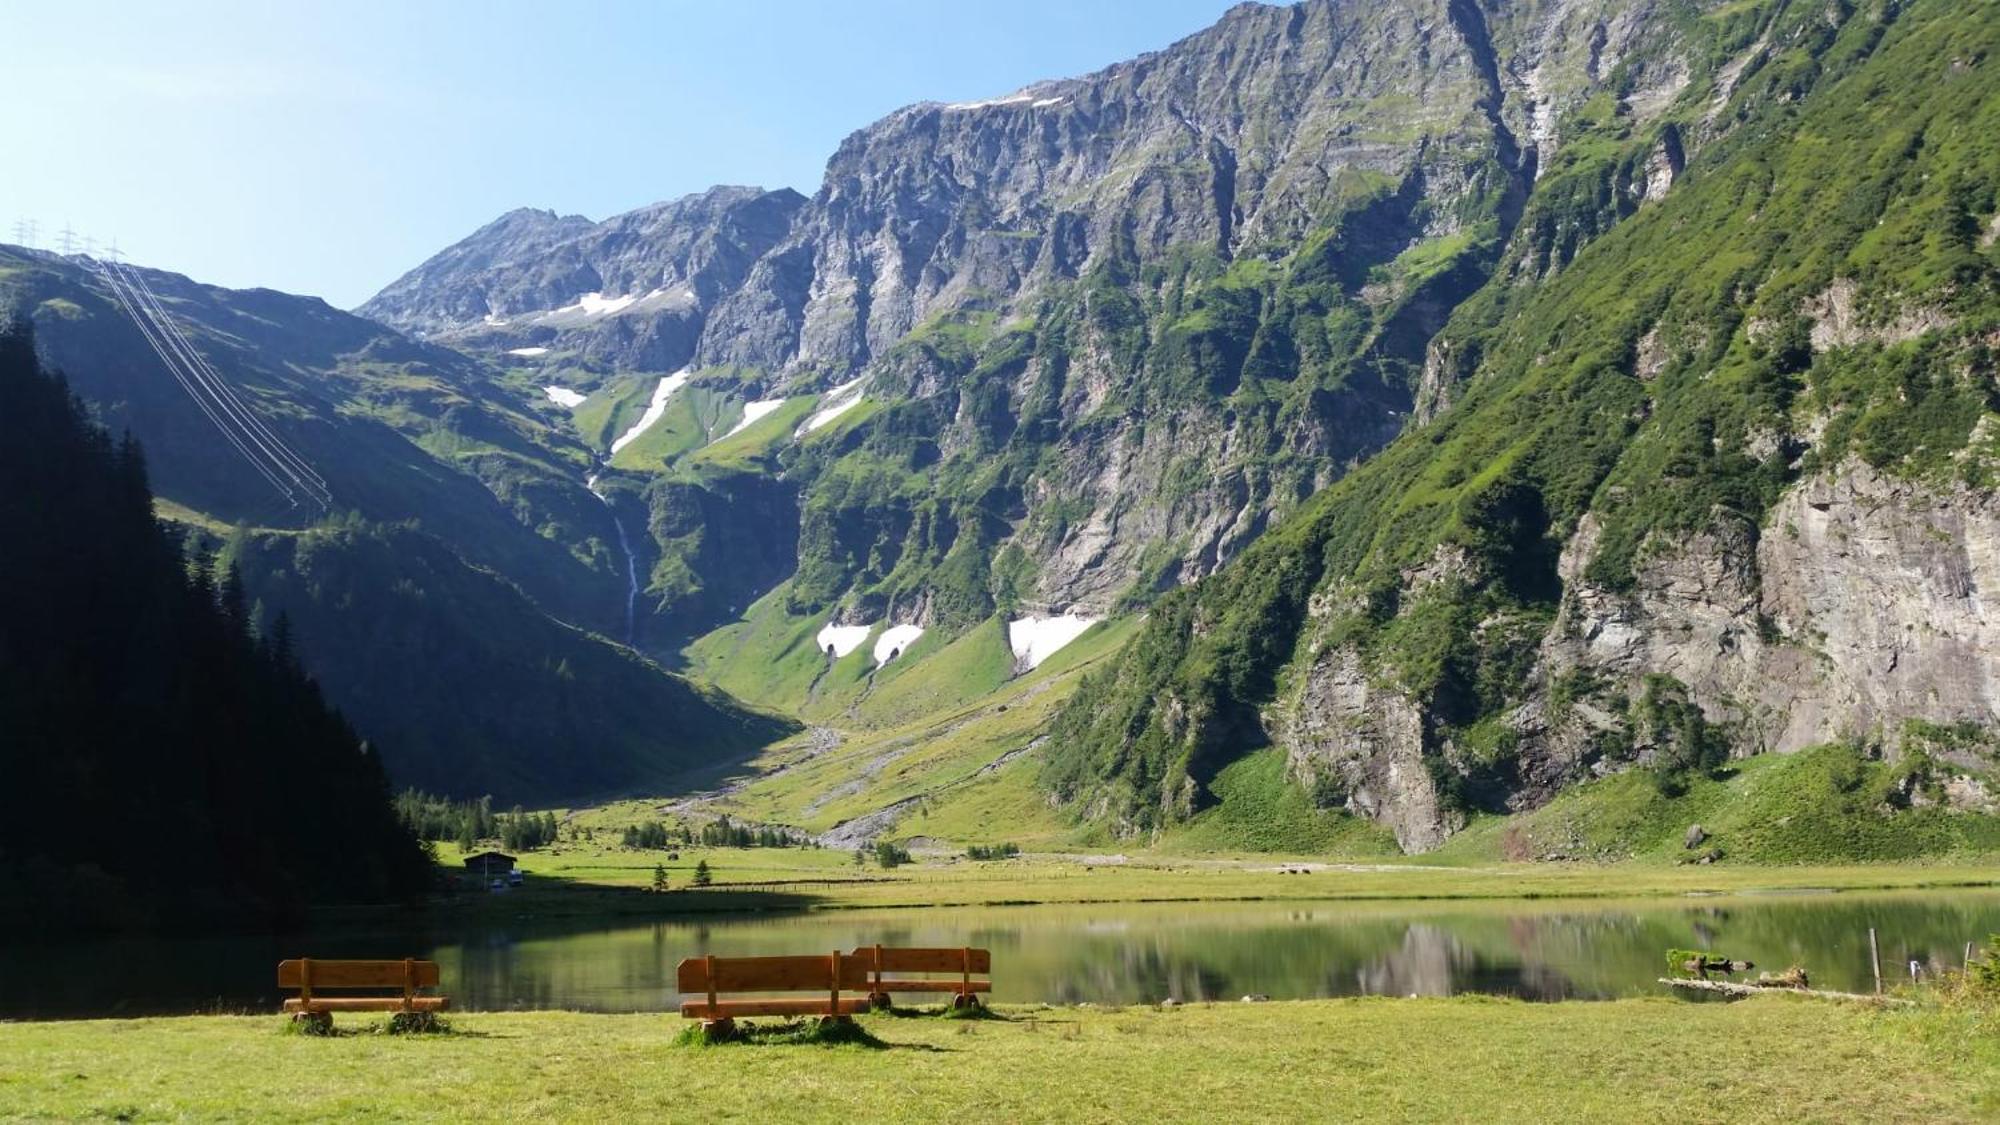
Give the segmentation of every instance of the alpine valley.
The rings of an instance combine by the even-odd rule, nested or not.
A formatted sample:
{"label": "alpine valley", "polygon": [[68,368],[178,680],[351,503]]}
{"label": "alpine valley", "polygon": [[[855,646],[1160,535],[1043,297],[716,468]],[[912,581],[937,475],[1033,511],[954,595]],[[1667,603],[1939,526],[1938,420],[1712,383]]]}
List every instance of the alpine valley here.
{"label": "alpine valley", "polygon": [[162,520],[241,575],[254,620],[289,619],[300,660],[403,787],[547,808],[638,796],[853,847],[891,838],[1368,856],[1424,852],[1519,859],[1680,854],[1692,819],[1730,860],[1894,859],[1990,851],[2000,844],[2000,7],[1956,0],[1313,0],[1233,7],[1213,27],[1142,58],[971,103],[909,105],[847,137],[814,194],[726,185],[600,221],[526,209],[500,216],[346,313],[315,299],[135,270],[245,403],[323,476],[333,504],[288,506],[216,433],[150,347],[98,262],[0,247],[0,302],[32,323],[39,350],[107,428],[139,439]]}

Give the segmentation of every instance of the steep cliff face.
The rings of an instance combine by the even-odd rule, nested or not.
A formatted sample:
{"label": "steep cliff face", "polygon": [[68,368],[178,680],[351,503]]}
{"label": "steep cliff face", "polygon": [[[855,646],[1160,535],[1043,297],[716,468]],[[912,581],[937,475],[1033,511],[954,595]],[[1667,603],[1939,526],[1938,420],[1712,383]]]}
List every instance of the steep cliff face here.
{"label": "steep cliff face", "polygon": [[404,275],[356,311],[417,336],[481,350],[532,352],[620,370],[670,372],[688,364],[710,306],[740,285],[754,263],[784,236],[804,199],[795,192],[719,186],[702,193],[646,207],[599,222],[524,208],[507,214]]}
{"label": "steep cliff face", "polygon": [[1057,794],[1131,832],[1155,829],[1204,804],[1208,779],[1248,747],[1274,742],[1317,801],[1389,823],[1407,850],[1436,847],[1472,812],[1530,810],[1577,780],[1639,765],[1674,787],[1735,756],[1849,738],[1893,758],[1950,730],[1956,791],[1983,793],[1995,763],[1979,730],[2000,727],[1992,612],[2000,391],[1993,356],[2000,277],[1989,232],[2000,193],[2000,165],[1979,138],[1992,124],[1990,57],[2000,22],[1940,2],[1803,10],[1742,6],[1650,128],[1604,129],[1631,105],[1579,106],[1547,160],[1494,278],[1430,345],[1420,380],[1420,424],[1258,542],[1225,574],[1163,599],[1120,666],[1079,692],[1058,724],[1046,778]]}
{"label": "steep cliff face", "polygon": [[[2000,712],[2000,627],[1989,604],[2000,589],[2000,507],[1989,489],[1897,479],[1857,459],[1836,465],[1790,488],[1758,527],[1722,512],[1713,528],[1651,547],[1630,591],[1610,591],[1586,577],[1595,524],[1587,519],[1564,559],[1571,583],[1540,660],[1551,682],[1569,677],[1637,698],[1647,674],[1667,674],[1683,684],[1712,720],[1732,728],[1739,751],[1792,751],[1835,737],[1880,741],[1894,754],[1906,722],[1991,724]],[[1615,716],[1576,716],[1582,725],[1611,730]]]}
{"label": "steep cliff face", "polygon": [[[1486,215],[1456,205],[1468,192],[1508,193],[1517,159],[1511,134],[1499,121],[1489,47],[1476,9],[1461,18],[1447,3],[1342,4],[1319,2],[1289,7],[1243,4],[1212,28],[1162,51],[1079,79],[1040,83],[989,101],[911,106],[849,137],[829,163],[824,185],[778,257],[796,260],[811,277],[807,286],[769,270],[719,310],[703,340],[703,361],[777,369],[796,364],[841,373],[882,354],[936,311],[975,302],[1012,304],[1053,281],[1076,278],[1109,252],[1155,261],[1174,249],[1203,248],[1222,256],[1287,250],[1325,221],[1345,191],[1370,178],[1414,186],[1405,229],[1369,233],[1402,244],[1455,234]],[[744,332],[744,319],[772,326]]]}

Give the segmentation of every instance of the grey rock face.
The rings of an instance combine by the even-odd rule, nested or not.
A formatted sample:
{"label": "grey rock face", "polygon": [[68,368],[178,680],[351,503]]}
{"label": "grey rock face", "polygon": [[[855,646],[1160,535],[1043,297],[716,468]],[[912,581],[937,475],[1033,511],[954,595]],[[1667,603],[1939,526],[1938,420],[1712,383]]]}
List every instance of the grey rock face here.
{"label": "grey rock face", "polygon": [[[796,365],[842,373],[867,363],[936,311],[976,301],[1015,305],[1052,279],[1074,278],[1114,245],[1127,245],[1144,262],[1177,247],[1204,246],[1229,255],[1291,245],[1320,220],[1344,173],[1364,172],[1401,180],[1420,173],[1426,198],[1441,202],[1475,187],[1499,189],[1479,163],[1494,153],[1512,154],[1512,136],[1495,115],[1501,96],[1476,8],[1426,0],[1368,6],[1316,1],[1290,7],[1241,4],[1214,27],[1159,52],[1077,79],[1039,83],[986,102],[913,105],[847,138],[829,164],[824,184],[783,247],[711,318],[698,355],[703,363],[738,363],[774,370]],[[1423,236],[1441,236],[1458,230],[1454,209],[1438,205]]]}
{"label": "grey rock face", "polygon": [[672,371],[688,363],[710,306],[740,286],[758,260],[785,235],[804,199],[795,192],[720,186],[709,191],[615,216],[602,222],[523,209],[507,214],[403,276],[361,307],[360,313],[419,336],[483,350],[539,348],[623,370]]}
{"label": "grey rock face", "polygon": [[1372,681],[1357,651],[1341,648],[1324,651],[1311,664],[1294,698],[1283,708],[1276,741],[1287,750],[1289,774],[1310,791],[1331,789],[1343,793],[1349,810],[1389,825],[1405,852],[1434,850],[1465,822],[1463,814],[1446,808],[1425,760],[1429,730],[1424,710],[1400,692]]}
{"label": "grey rock face", "polygon": [[[1542,653],[1543,674],[1549,683],[1580,669],[1636,696],[1645,673],[1666,673],[1681,681],[1711,720],[1730,725],[1740,751],[1792,751],[1837,737],[1879,738],[1892,754],[1904,721],[2000,723],[2000,626],[1989,606],[2000,586],[2000,506],[1991,495],[1960,485],[1943,488],[1886,476],[1855,460],[1792,487],[1759,530],[1720,514],[1707,531],[1650,546],[1630,593],[1607,592],[1584,579],[1582,569],[1595,549],[1595,522],[1588,519],[1563,556],[1568,592]],[[1578,713],[1570,722],[1602,728],[1614,717]],[[1540,753],[1557,753],[1554,739],[1542,741]]]}

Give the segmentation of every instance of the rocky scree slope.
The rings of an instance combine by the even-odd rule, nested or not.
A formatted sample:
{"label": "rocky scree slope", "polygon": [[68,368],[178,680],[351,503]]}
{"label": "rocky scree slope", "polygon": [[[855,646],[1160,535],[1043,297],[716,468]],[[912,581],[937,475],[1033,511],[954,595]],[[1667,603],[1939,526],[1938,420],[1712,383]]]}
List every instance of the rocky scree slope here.
{"label": "rocky scree slope", "polygon": [[[1213,801],[1208,782],[1248,749],[1274,744],[1316,802],[1388,823],[1406,851],[1434,849],[1473,816],[1535,808],[1575,780],[1642,766],[1670,792],[1744,754],[1846,738],[1887,759],[1899,775],[1881,813],[1914,803],[1989,808],[2000,712],[2000,500],[2000,396],[1994,347],[2000,344],[2000,172],[1995,67],[2000,17],[1952,3],[1735,4],[1700,17],[1711,29],[1688,84],[1650,127],[1614,88],[1569,114],[1495,274],[1433,342],[1422,381],[1431,416],[1245,553],[1225,574],[1162,598],[1117,667],[1091,679],[1057,719],[1043,781],[1078,814],[1128,834],[1158,831]],[[1680,182],[1632,212],[1620,194],[1652,183],[1660,166]]]}

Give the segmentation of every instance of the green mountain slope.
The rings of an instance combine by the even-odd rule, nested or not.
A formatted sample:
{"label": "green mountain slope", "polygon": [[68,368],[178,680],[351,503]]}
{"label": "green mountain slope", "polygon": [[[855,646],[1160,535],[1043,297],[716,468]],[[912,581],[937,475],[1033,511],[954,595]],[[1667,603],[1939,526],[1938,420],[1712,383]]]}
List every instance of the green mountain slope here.
{"label": "green mountain slope", "polygon": [[[1460,308],[1434,348],[1428,391],[1450,407],[1326,491],[1217,578],[1164,597],[1125,656],[1077,693],[1056,725],[1045,784],[1121,832],[1174,824],[1212,803],[1229,764],[1262,745],[1281,749],[1291,779],[1321,804],[1388,822],[1406,849],[1435,848],[1470,815],[1536,807],[1566,783],[1637,764],[1696,780],[1721,756],[1852,736],[1900,754],[1906,720],[1994,724],[1989,626],[1964,609],[1965,589],[1991,588],[1996,442],[1995,330],[2000,314],[1993,232],[2000,172],[1993,57],[2000,21],[1991,7],[1922,2],[1807,9],[1779,3],[1731,5],[1710,15],[1736,60],[1686,90],[1661,124],[1637,130],[1616,98],[1587,104],[1537,187],[1496,279]],[[1700,145],[1670,194],[1634,209],[1615,192],[1670,134]],[[1952,765],[1974,787],[1991,759],[1967,752]],[[1883,544],[1873,562],[1851,544]]]}
{"label": "green mountain slope", "polygon": [[265,606],[281,607],[299,627],[301,655],[355,723],[393,746],[397,782],[439,794],[494,796],[496,801],[558,804],[633,792],[665,792],[696,784],[794,728],[666,672],[637,653],[548,618],[501,576],[472,568],[437,540],[405,528],[355,523],[294,533],[257,533],[236,537],[227,553]]}
{"label": "green mountain slope", "polygon": [[687,682],[597,634],[625,636],[627,572],[613,509],[637,530],[644,511],[619,491],[600,501],[584,484],[595,458],[526,371],[499,368],[442,348],[420,344],[313,300],[265,291],[230,291],[144,270],[171,315],[252,408],[327,479],[337,510],[329,515],[287,507],[226,443],[156,357],[104,282],[79,260],[0,250],[0,306],[18,310],[39,326],[39,346],[106,424],[137,434],[151,452],[163,512],[232,547],[266,619],[282,611],[301,625],[303,651],[333,699],[389,756],[396,781],[450,794],[535,802],[666,788],[739,759],[791,728]]}

